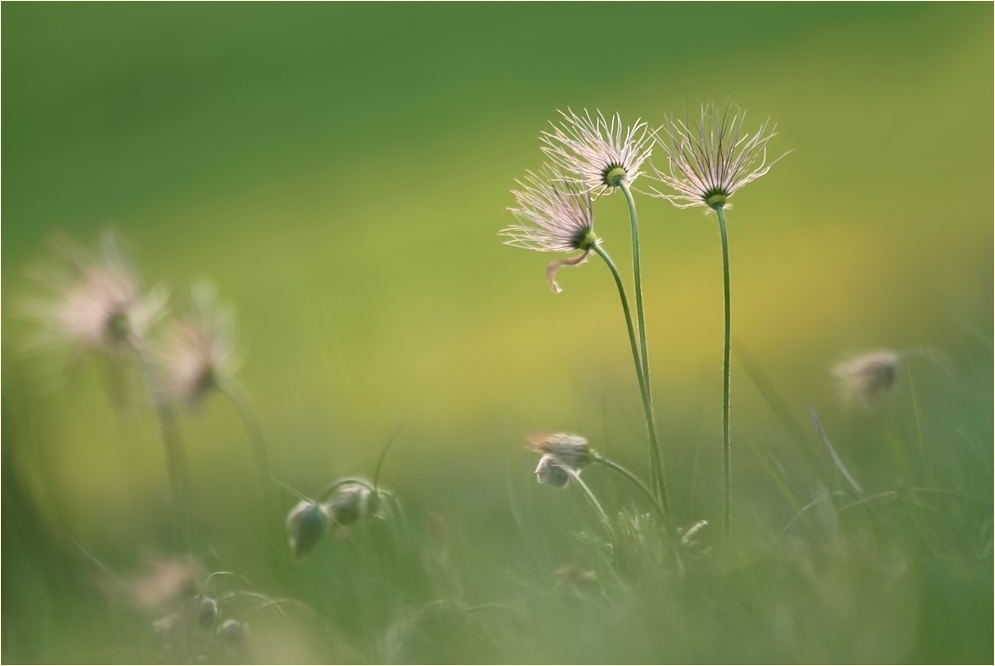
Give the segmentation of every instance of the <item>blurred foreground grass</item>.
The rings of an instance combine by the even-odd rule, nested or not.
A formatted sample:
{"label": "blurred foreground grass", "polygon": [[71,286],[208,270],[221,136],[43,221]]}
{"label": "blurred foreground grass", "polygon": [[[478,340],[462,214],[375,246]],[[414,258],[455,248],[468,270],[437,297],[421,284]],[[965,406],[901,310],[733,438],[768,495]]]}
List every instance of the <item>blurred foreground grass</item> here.
{"label": "blurred foreground grass", "polygon": [[[3,4],[3,155],[2,654],[6,662],[303,661],[718,662],[992,662],[992,9],[984,5],[667,5],[431,6],[13,5]],[[536,136],[557,107],[596,107],[658,122],[663,111],[726,95],[779,123],[789,155],[762,182],[737,196],[730,217],[738,356],[733,368],[734,548],[721,551],[711,524],[674,555],[629,489],[596,468],[584,475],[613,516],[621,550],[617,567],[606,562],[602,528],[573,487],[560,492],[535,484],[521,434],[539,430],[577,430],[610,456],[642,471],[646,446],[613,287],[596,265],[563,274],[564,293],[553,298],[542,279],[543,258],[499,246],[512,179],[539,164]],[[98,365],[88,364],[55,385],[40,360],[19,353],[30,332],[12,306],[33,288],[24,276],[56,229],[88,242],[110,223],[131,241],[144,274],[182,293],[189,280],[209,275],[238,307],[250,354],[241,378],[255,399],[279,479],[309,495],[337,476],[372,473],[381,445],[402,421],[406,424],[384,467],[384,483],[404,501],[408,521],[375,522],[324,540],[301,565],[292,565],[281,529],[295,496],[280,494],[278,511],[263,504],[244,431],[227,403],[214,399],[181,426],[193,477],[193,555],[205,571],[232,570],[252,582],[219,576],[215,593],[238,588],[307,604],[265,608],[243,597],[222,611],[249,622],[250,641],[235,649],[196,633],[186,652],[165,652],[151,622],[169,611],[136,610],[108,591],[158,557],[174,557],[156,419],[140,400],[123,413],[111,407]],[[640,198],[650,341],[659,415],[679,526],[719,521],[721,300],[718,243],[711,219]],[[843,352],[923,344],[944,352],[956,372],[916,364],[915,386],[935,482],[924,474],[908,377],[872,412],[841,409],[827,369]],[[628,233],[621,200],[598,201],[598,230],[623,264]],[[808,419],[809,399],[865,496],[848,491]],[[704,48],[700,26],[730,26],[722,38]]]}

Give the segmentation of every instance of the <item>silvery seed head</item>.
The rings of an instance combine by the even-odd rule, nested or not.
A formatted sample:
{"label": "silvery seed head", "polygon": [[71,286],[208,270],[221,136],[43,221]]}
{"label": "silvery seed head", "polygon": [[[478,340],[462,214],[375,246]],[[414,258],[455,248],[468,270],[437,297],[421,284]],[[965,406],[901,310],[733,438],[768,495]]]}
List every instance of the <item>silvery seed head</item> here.
{"label": "silvery seed head", "polygon": [[769,118],[752,134],[742,132],[746,113],[731,104],[721,111],[711,101],[701,107],[700,117],[695,122],[689,118],[686,122],[667,116],[663,127],[655,135],[657,143],[667,155],[668,163],[666,171],[653,166],[651,177],[673,191],[666,193],[653,189],[654,195],[666,199],[679,208],[699,206],[720,207],[739,189],[764,175],[783,154],[768,163],[768,143],[776,134],[776,126],[769,126]]}
{"label": "silvery seed head", "polygon": [[594,460],[594,452],[588,444],[586,439],[578,435],[563,433],[556,433],[547,435],[528,436],[530,450],[551,456],[562,465],[578,471]]}
{"label": "silvery seed head", "polygon": [[231,309],[218,304],[214,288],[209,283],[200,283],[192,289],[192,306],[189,311],[170,321],[161,340],[153,348],[152,358],[155,371],[157,397],[164,402],[184,402],[196,407],[210,392],[237,373],[240,362],[235,347],[235,329],[234,314]]}
{"label": "silvery seed head", "polygon": [[520,222],[504,229],[499,233],[507,238],[505,245],[542,252],[582,252],[577,256],[552,262],[547,269],[547,279],[554,292],[559,293],[560,289],[555,280],[555,273],[561,266],[582,264],[587,258],[591,249],[597,241],[593,231],[594,218],[590,193],[582,184],[571,181],[545,164],[539,173],[528,172],[524,181],[516,181],[522,189],[511,191],[518,206],[508,209]]}
{"label": "silvery seed head", "polygon": [[889,393],[896,383],[903,358],[902,354],[888,349],[865,354],[845,360],[835,365],[832,372],[839,382],[842,396],[846,402],[857,403],[866,408],[870,406],[878,399]]}
{"label": "silvery seed head", "polygon": [[326,509],[320,505],[307,500],[301,500],[289,513],[286,522],[290,545],[291,553],[296,560],[300,560],[316,545],[323,535],[329,521],[329,515]]}
{"label": "silvery seed head", "polygon": [[334,524],[341,526],[349,526],[369,516],[370,512],[372,491],[364,485],[359,483],[348,483],[339,487],[331,499],[324,505]]}
{"label": "silvery seed head", "polygon": [[150,328],[164,314],[168,293],[162,286],[147,292],[143,291],[136,271],[121,251],[116,237],[108,232],[103,236],[98,253],[93,253],[64,238],[55,247],[62,261],[34,272],[36,279],[50,291],[49,295],[26,303],[26,314],[38,322],[42,329],[36,340],[38,346],[63,346],[79,356],[94,352],[109,352],[140,349]]}
{"label": "silvery seed head", "polygon": [[557,488],[562,488],[571,480],[571,474],[567,469],[551,455],[547,455],[542,456],[535,471],[536,476],[539,483],[550,485]]}
{"label": "silvery seed head", "polygon": [[617,113],[608,121],[599,110],[594,118],[586,109],[583,115],[579,115],[568,109],[567,113],[560,111],[562,120],[559,126],[552,123],[553,132],[542,132],[543,151],[558,168],[583,184],[585,188],[597,193],[612,192],[624,182],[630,185],[641,175],[640,168],[652,152],[653,140],[645,123],[637,120],[633,126],[625,127]]}

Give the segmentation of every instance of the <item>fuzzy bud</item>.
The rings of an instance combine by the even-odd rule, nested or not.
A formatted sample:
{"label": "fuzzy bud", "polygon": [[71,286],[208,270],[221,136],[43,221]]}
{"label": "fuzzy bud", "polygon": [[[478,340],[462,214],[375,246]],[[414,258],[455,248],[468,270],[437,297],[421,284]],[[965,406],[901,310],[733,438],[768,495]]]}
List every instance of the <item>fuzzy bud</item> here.
{"label": "fuzzy bud", "polygon": [[336,525],[345,526],[351,525],[368,516],[370,511],[371,498],[372,492],[364,485],[356,483],[347,483],[338,488],[336,493],[325,505],[326,509],[332,520]]}
{"label": "fuzzy bud", "polygon": [[595,454],[585,438],[577,435],[562,433],[553,433],[555,434],[528,437],[530,450],[550,456],[562,465],[578,471],[595,459]]}
{"label": "fuzzy bud", "polygon": [[564,487],[570,481],[570,474],[565,467],[558,462],[553,456],[548,454],[541,457],[535,472],[537,479],[541,484],[545,484],[560,488]]}
{"label": "fuzzy bud", "polygon": [[289,536],[291,552],[296,560],[303,558],[317,543],[323,535],[329,521],[329,514],[323,506],[303,499],[291,511],[288,515],[286,523]]}
{"label": "fuzzy bud", "polygon": [[206,629],[212,626],[217,618],[218,612],[218,606],[216,601],[212,597],[204,596],[201,600],[198,611],[198,623],[200,627]]}

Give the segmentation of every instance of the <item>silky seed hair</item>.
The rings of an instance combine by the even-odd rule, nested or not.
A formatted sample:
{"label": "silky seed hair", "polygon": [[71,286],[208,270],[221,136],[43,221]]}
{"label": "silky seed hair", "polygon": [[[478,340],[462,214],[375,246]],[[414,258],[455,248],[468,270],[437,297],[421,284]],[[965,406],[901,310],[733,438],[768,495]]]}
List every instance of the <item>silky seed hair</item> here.
{"label": "silky seed hair", "polygon": [[538,173],[528,171],[524,180],[516,181],[521,189],[511,190],[517,205],[508,209],[519,221],[498,233],[506,238],[505,245],[542,252],[581,252],[576,256],[552,262],[547,268],[547,279],[555,294],[561,291],[554,277],[560,267],[578,265],[586,260],[596,240],[593,229],[594,225],[593,207],[590,192],[580,183],[572,181],[549,165],[544,165]]}
{"label": "silky seed hair", "polygon": [[664,170],[653,165],[649,177],[659,182],[671,191],[664,192],[652,187],[650,194],[667,200],[679,208],[702,206],[715,207],[724,205],[739,189],[766,174],[773,165],[788,153],[783,153],[772,160],[768,160],[768,144],[776,134],[776,126],[765,120],[753,134],[743,131],[747,112],[731,104],[720,110],[710,102],[701,106],[699,118],[683,121],[668,115],[662,128],[654,133],[655,141],[667,157],[667,165]]}
{"label": "silky seed hair", "polygon": [[599,110],[594,117],[585,109],[581,116],[568,108],[567,112],[560,111],[561,121],[559,125],[550,122],[553,131],[544,131],[540,138],[544,145],[540,148],[558,168],[596,194],[611,193],[624,182],[631,185],[642,175],[641,166],[650,157],[653,147],[653,135],[648,130],[646,123],[638,119],[633,125],[626,127],[617,112],[608,120]]}

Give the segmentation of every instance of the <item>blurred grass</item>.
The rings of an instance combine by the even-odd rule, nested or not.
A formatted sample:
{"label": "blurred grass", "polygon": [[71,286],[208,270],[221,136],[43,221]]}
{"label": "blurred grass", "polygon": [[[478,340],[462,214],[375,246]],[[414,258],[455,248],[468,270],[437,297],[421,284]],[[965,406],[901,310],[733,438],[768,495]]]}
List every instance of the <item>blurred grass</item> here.
{"label": "blurred grass", "polygon": [[[258,406],[281,479],[308,493],[343,473],[371,473],[381,442],[402,421],[408,424],[385,468],[385,481],[409,504],[416,544],[399,552],[405,566],[386,571],[371,556],[374,528],[323,546],[300,569],[267,554],[276,548],[244,486],[253,473],[244,431],[229,406],[216,400],[182,426],[194,476],[198,556],[314,606],[329,625],[254,620],[260,659],[356,661],[400,658],[383,644],[390,625],[436,598],[512,605],[526,616],[430,609],[432,628],[409,630],[425,618],[399,623],[391,636],[418,635],[422,661],[991,661],[992,483],[992,8],[987,5],[875,4],[741,5],[87,5],[7,4],[2,7],[3,199],[3,658],[10,661],[148,661],[155,657],[146,622],[106,604],[90,583],[95,571],[64,538],[70,533],[121,571],[137,566],[142,546],[164,544],[165,481],[154,416],[138,408],[116,415],[92,366],[52,392],[37,360],[18,353],[29,330],[12,306],[33,288],[23,275],[56,229],[88,242],[107,224],[124,233],[149,281],[167,281],[179,296],[192,279],[209,276],[238,308],[250,358],[241,376]],[[780,125],[780,147],[794,149],[765,179],[737,195],[730,216],[735,333],[806,435],[801,443],[737,364],[733,375],[736,514],[740,552],[702,559],[680,580],[663,561],[655,574],[599,571],[601,593],[555,586],[553,572],[568,559],[592,569],[599,561],[570,532],[599,532],[581,497],[533,486],[531,457],[519,450],[522,432],[559,428],[585,433],[599,449],[640,470],[645,456],[638,401],[612,285],[597,264],[563,273],[564,293],[554,298],[543,281],[544,257],[500,246],[512,180],[540,163],[536,136],[558,108],[599,108],[658,123],[663,112],[727,96]],[[717,517],[721,304],[718,239],[711,219],[640,197],[650,344],[660,420],[681,524]],[[916,387],[940,486],[959,495],[891,496],[874,505],[882,523],[861,508],[821,501],[779,541],[796,512],[770,474],[775,465],[803,507],[830,490],[833,470],[805,413],[810,398],[840,455],[870,494],[922,485],[911,399],[904,385],[873,413],[840,409],[827,368],[845,352],[923,344],[947,353],[958,374],[917,367]],[[597,228],[621,265],[628,258],[623,202],[599,201]],[[593,487],[610,507],[632,506],[628,490],[594,474]],[[445,516],[453,542],[434,545],[426,510]],[[698,411],[703,414],[694,512],[690,492]],[[649,544],[632,561],[655,562]]]}

